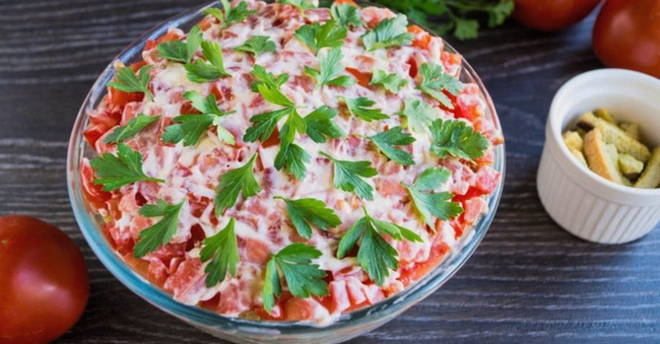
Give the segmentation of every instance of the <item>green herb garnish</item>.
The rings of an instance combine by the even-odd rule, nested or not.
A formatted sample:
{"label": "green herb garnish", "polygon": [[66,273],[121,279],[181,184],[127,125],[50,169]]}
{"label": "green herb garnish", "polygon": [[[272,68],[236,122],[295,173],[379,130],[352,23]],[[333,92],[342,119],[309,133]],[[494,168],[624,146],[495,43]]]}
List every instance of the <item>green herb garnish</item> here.
{"label": "green herb garnish", "polygon": [[398,254],[395,248],[390,245],[387,241],[383,239],[382,235],[387,235],[396,240],[404,240],[418,242],[423,242],[422,238],[412,231],[398,225],[373,218],[364,210],[365,216],[359,220],[344,234],[339,243],[337,254],[337,258],[342,259],[348,254],[359,241],[359,246],[357,260],[360,265],[374,282],[379,285],[383,285],[387,276],[394,270],[398,269]]}
{"label": "green herb garnish", "polygon": [[412,199],[413,203],[421,218],[429,227],[434,228],[434,223],[432,217],[434,216],[442,220],[448,220],[462,213],[463,210],[460,203],[450,201],[454,195],[448,192],[433,193],[432,191],[440,187],[449,178],[450,174],[449,169],[432,167],[425,170],[417,179],[413,185],[402,184],[408,191]]}
{"label": "green herb garnish", "polygon": [[395,46],[400,46],[409,45],[412,41],[414,37],[411,33],[407,32],[408,21],[405,15],[397,15],[396,17],[384,19],[372,30],[361,37],[364,45],[368,51],[373,51],[378,49],[387,48]]}
{"label": "green herb garnish", "polygon": [[142,170],[142,155],[138,152],[133,150],[122,142],[117,145],[117,154],[116,156],[109,153],[105,153],[92,159],[90,163],[97,177],[92,183],[103,185],[103,190],[108,191],[112,191],[120,188],[120,187],[140,181],[155,182],[165,182],[161,179],[146,176]]}
{"label": "green herb garnish", "polygon": [[108,83],[108,86],[124,92],[132,93],[133,92],[140,92],[145,94],[149,100],[153,100],[153,96],[149,89],[149,71],[151,68],[150,64],[141,67],[136,75],[130,67],[124,67],[117,70],[115,81]]}
{"label": "green herb garnish", "polygon": [[378,120],[390,118],[379,109],[371,107],[376,104],[374,101],[365,97],[358,97],[360,98],[348,99],[342,98],[346,105],[348,110],[352,115],[369,122],[376,120]]}
{"label": "green herb garnish", "polygon": [[117,127],[113,132],[109,134],[104,138],[103,142],[108,143],[117,143],[122,142],[137,135],[141,131],[160,118],[160,116],[148,116],[140,113],[130,120],[128,121],[126,125]]}
{"label": "green herb garnish", "polygon": [[139,234],[139,238],[134,249],[134,257],[141,258],[147,254],[156,250],[160,247],[167,244],[176,233],[180,211],[185,201],[177,204],[170,204],[161,199],[156,204],[150,205],[145,205],[139,209],[140,216],[149,217],[163,217],[153,225],[143,230]]}
{"label": "green herb garnish", "polygon": [[312,198],[306,198],[294,200],[277,196],[275,198],[283,200],[287,206],[287,214],[290,221],[291,221],[299,235],[307,239],[311,239],[312,231],[311,224],[322,230],[326,230],[333,227],[340,225],[341,221],[333,209],[327,207],[322,201]]}
{"label": "green herb garnish", "polygon": [[226,28],[235,23],[242,22],[250,16],[258,12],[254,10],[248,10],[248,5],[246,1],[241,1],[236,7],[232,7],[230,1],[226,0],[220,0],[221,5],[222,9],[216,8],[209,8],[203,11],[204,14],[209,14],[215,17],[222,24],[222,28]]}
{"label": "green herb garnish", "polygon": [[319,58],[320,70],[315,69],[308,66],[304,67],[304,72],[316,80],[317,85],[321,86],[325,85],[332,86],[340,86],[345,87],[353,85],[356,83],[355,79],[352,77],[344,74],[344,68],[341,63],[343,56],[340,48],[332,48]]}
{"label": "green herb garnish", "polygon": [[433,119],[438,117],[438,111],[422,100],[414,98],[406,98],[404,101],[404,108],[400,115],[406,117],[407,121],[406,126],[412,131],[418,133],[424,133],[433,121]]}
{"label": "green herb garnish", "polygon": [[452,109],[453,105],[451,101],[443,92],[443,90],[448,92],[453,95],[459,95],[463,87],[462,83],[457,79],[450,75],[443,72],[442,66],[437,64],[423,63],[420,68],[419,73],[422,77],[422,80],[420,84],[417,88],[440,102],[448,108]]}
{"label": "green herb garnish", "polygon": [[180,40],[175,40],[163,42],[157,45],[157,50],[160,56],[166,59],[177,62],[185,63],[189,63],[201,45],[202,39],[202,35],[198,26],[194,26],[187,35],[187,39],[185,43]]}
{"label": "green herb garnish", "polygon": [[166,129],[162,136],[163,141],[171,143],[177,143],[183,141],[184,146],[192,146],[197,144],[202,134],[207,131],[210,126],[216,125],[218,138],[222,141],[228,144],[235,144],[235,139],[232,133],[222,126],[220,122],[220,118],[229,114],[219,109],[214,94],[209,94],[206,98],[193,91],[188,91],[183,94],[184,98],[190,100],[194,108],[201,112],[201,114],[185,114],[174,118],[173,120],[176,124],[169,125]]}
{"label": "green herb garnish", "polygon": [[235,221],[232,217],[226,226],[221,231],[210,237],[204,239],[202,248],[200,252],[200,260],[203,262],[210,261],[206,266],[204,270],[207,274],[205,282],[207,287],[212,287],[223,281],[226,277],[228,272],[232,276],[236,275],[239,258],[237,239],[234,229],[235,225]]}
{"label": "green herb garnish", "polygon": [[327,283],[322,279],[326,277],[326,272],[320,269],[318,265],[312,264],[312,260],[321,256],[321,252],[312,246],[300,243],[295,243],[287,246],[271,257],[266,266],[264,285],[262,291],[263,304],[266,311],[271,312],[275,304],[275,299],[280,296],[282,289],[280,282],[280,276],[283,276],[292,295],[299,298],[307,298],[312,295],[319,296],[324,296],[328,294],[328,288]]}
{"label": "green herb garnish", "polygon": [[390,159],[402,165],[407,166],[414,164],[413,158],[411,154],[403,150],[397,148],[394,146],[401,146],[408,145],[414,142],[416,140],[409,134],[403,133],[401,127],[398,126],[382,132],[373,136],[368,137],[368,139],[375,144],[382,153]]}
{"label": "green herb garnish", "polygon": [[316,22],[311,24],[305,25],[297,29],[295,33],[295,37],[308,47],[317,56],[321,49],[326,47],[331,48],[340,47],[347,35],[347,31],[345,27],[339,25],[333,20],[331,20],[322,25]]}
{"label": "green herb garnish", "polygon": [[345,27],[355,26],[353,27],[361,26],[363,23],[360,13],[360,9],[348,3],[335,3],[331,6],[331,13],[332,17],[336,22]]}
{"label": "green herb garnish", "polygon": [[187,76],[190,81],[198,83],[210,82],[221,78],[230,76],[224,68],[222,50],[220,46],[216,43],[208,41],[203,41],[201,44],[203,54],[206,60],[198,59],[193,63],[188,63],[184,66],[187,72]]}
{"label": "green herb garnish", "polygon": [[432,124],[430,129],[433,137],[431,152],[441,158],[449,155],[460,158],[467,159],[475,159],[483,156],[484,152],[489,147],[489,141],[480,133],[476,131],[465,122],[460,120],[445,120],[437,119]]}
{"label": "green herb garnish", "polygon": [[324,105],[307,115],[304,119],[306,126],[306,133],[314,142],[321,143],[325,143],[327,138],[337,138],[345,136],[346,134],[340,127],[336,125],[333,119],[337,114],[336,110]]}
{"label": "green herb garnish", "polygon": [[372,78],[369,85],[381,85],[387,90],[393,93],[399,92],[401,88],[405,87],[408,83],[408,80],[402,78],[395,73],[388,73],[383,70],[378,69],[373,72]]}
{"label": "green herb garnish", "polygon": [[361,198],[369,200],[373,200],[373,187],[362,178],[369,178],[377,175],[377,170],[372,167],[370,161],[355,161],[339,160],[324,152],[320,152],[320,154],[330,159],[334,165],[334,176],[333,180],[335,187],[348,192],[353,192]]}
{"label": "green herb garnish", "polygon": [[244,44],[234,48],[234,50],[244,52],[251,53],[257,56],[262,54],[266,52],[274,52],[276,49],[275,41],[274,43],[268,36],[264,36],[256,35],[247,40]]}
{"label": "green herb garnish", "polygon": [[216,193],[214,201],[216,217],[220,217],[225,210],[235,205],[240,193],[245,198],[251,197],[257,194],[262,189],[257,181],[253,172],[254,164],[257,154],[254,154],[247,163],[240,167],[229,171],[220,176],[220,182],[216,189]]}

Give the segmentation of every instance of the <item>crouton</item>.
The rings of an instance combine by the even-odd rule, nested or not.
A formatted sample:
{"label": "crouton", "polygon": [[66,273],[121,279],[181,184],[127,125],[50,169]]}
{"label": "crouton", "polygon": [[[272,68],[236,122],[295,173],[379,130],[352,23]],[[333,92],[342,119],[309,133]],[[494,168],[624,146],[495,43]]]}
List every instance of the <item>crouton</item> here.
{"label": "crouton", "polygon": [[627,154],[618,154],[618,165],[621,172],[625,175],[631,177],[635,177],[643,170],[644,166],[642,162]]}
{"label": "crouton", "polygon": [[613,144],[620,153],[628,154],[645,163],[651,155],[649,149],[644,145],[631,137],[618,127],[600,118],[597,118],[592,112],[588,112],[579,117],[578,125],[585,129],[597,128],[604,142],[608,144]]}
{"label": "crouton", "polygon": [[611,181],[619,184],[623,184],[622,177],[617,167],[617,153],[616,148],[612,145],[607,145],[603,139],[603,136],[600,130],[596,128],[586,134],[584,140],[584,148],[586,159],[591,170],[597,174]]}
{"label": "crouton", "polygon": [[587,162],[582,152],[582,151],[577,150],[572,148],[569,148],[570,153],[582,164],[587,167],[588,167]]}
{"label": "crouton", "polygon": [[573,149],[579,151],[581,151],[583,146],[583,140],[577,132],[573,131],[566,131],[563,135],[563,139],[566,145],[569,149]]}
{"label": "crouton", "polygon": [[634,185],[634,187],[641,188],[655,188],[660,186],[660,147],[656,147],[653,151],[652,155],[647,164],[646,167],[639,178]]}
{"label": "crouton", "polygon": [[608,110],[603,108],[599,108],[594,111],[595,116],[604,120],[612,124],[616,125],[616,122],[612,115],[610,114]]}
{"label": "crouton", "polygon": [[639,125],[634,123],[626,122],[620,122],[619,126],[627,135],[634,139],[640,141]]}

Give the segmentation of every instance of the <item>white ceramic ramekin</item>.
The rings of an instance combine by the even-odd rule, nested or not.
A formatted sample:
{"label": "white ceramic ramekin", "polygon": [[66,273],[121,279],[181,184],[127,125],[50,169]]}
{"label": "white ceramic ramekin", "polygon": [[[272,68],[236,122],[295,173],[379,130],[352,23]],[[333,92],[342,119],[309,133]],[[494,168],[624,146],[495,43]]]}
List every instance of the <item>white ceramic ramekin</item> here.
{"label": "white ceramic ramekin", "polygon": [[618,119],[640,124],[643,140],[654,147],[660,145],[660,80],[641,73],[618,69],[602,69],[581,74],[568,81],[556,94],[551,106],[546,127],[546,138],[537,177],[537,186],[541,202],[552,218],[563,228],[577,237],[594,242],[612,244],[629,242],[644,236],[660,222],[660,189],[637,189],[616,184],[597,175],[574,159],[563,142],[561,133],[567,128],[573,126],[577,117],[584,112],[600,107],[608,108]]}

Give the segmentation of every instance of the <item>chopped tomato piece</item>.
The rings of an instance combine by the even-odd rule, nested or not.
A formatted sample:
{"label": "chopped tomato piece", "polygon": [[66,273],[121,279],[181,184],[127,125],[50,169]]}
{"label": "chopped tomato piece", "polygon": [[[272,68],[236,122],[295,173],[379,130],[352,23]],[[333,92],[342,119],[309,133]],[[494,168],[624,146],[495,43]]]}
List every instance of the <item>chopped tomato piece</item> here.
{"label": "chopped tomato piece", "polygon": [[411,78],[415,78],[417,76],[418,72],[418,65],[416,60],[412,57],[410,57],[407,62],[407,63],[409,66],[409,75]]}
{"label": "chopped tomato piece", "polygon": [[92,168],[88,163],[83,163],[81,170],[82,186],[83,194],[86,200],[92,204],[96,209],[103,208],[106,202],[111,199],[112,196],[110,192],[104,191],[102,190],[102,186],[98,184],[94,184],[93,181],[95,178],[94,172]]}
{"label": "chopped tomato piece", "polygon": [[354,76],[360,86],[368,87],[372,77],[372,74],[370,73],[363,72],[357,69],[349,67],[346,67],[345,70],[353,76]]}
{"label": "chopped tomato piece", "polygon": [[409,25],[408,28],[408,32],[414,34],[415,38],[412,43],[412,45],[423,49],[427,49],[430,45],[432,37],[424,30],[420,27],[416,25]]}
{"label": "chopped tomato piece", "polygon": [[353,0],[335,0],[334,3],[335,4],[341,4],[345,3],[359,8],[360,6]]}

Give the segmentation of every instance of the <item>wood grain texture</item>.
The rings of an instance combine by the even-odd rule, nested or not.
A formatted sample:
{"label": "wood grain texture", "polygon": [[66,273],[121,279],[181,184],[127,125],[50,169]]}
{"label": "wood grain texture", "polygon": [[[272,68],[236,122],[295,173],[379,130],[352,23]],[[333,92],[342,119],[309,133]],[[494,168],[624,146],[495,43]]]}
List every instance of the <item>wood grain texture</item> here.
{"label": "wood grain texture", "polygon": [[[495,220],[485,240],[463,269],[436,293],[384,327],[355,340],[351,343],[452,343],[465,342],[494,343],[582,343],[587,342],[660,343],[660,231],[656,230],[643,239],[627,245],[607,246],[585,243],[564,232],[546,215],[536,195],[535,174],[543,143],[544,126],[551,97],[563,82],[582,71],[601,67],[590,49],[591,16],[585,23],[558,34],[531,32],[512,22],[495,30],[483,32],[477,41],[453,42],[483,78],[494,99],[506,134],[508,167],[504,195]],[[61,227],[81,246],[88,263],[92,285],[88,309],[77,326],[60,339],[59,343],[193,343],[218,341],[147,304],[124,287],[100,264],[83,240],[71,212],[65,186],[66,144],[77,110],[94,79],[115,54],[145,30],[187,8],[206,2],[198,0],[25,0],[17,1],[1,0],[0,5],[0,209],[0,214],[19,213],[37,216]]]}

